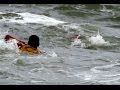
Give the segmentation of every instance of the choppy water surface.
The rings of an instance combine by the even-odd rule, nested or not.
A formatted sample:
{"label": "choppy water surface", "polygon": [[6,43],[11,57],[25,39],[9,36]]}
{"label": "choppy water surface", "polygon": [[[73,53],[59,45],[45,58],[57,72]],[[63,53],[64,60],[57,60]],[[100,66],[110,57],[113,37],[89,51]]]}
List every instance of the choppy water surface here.
{"label": "choppy water surface", "polygon": [[[116,84],[120,85],[120,25],[120,4],[36,4],[0,4],[0,84],[31,85],[63,85],[96,85],[106,84],[111,85]],[[40,45],[39,49],[44,51],[48,54],[40,55],[35,55],[33,56],[20,54],[15,42],[11,42],[5,43],[3,39],[6,34],[10,34],[19,39],[23,40],[27,42],[30,35],[35,34],[40,37]],[[73,42],[72,37],[74,33],[81,34],[81,41],[79,44],[79,41]]]}

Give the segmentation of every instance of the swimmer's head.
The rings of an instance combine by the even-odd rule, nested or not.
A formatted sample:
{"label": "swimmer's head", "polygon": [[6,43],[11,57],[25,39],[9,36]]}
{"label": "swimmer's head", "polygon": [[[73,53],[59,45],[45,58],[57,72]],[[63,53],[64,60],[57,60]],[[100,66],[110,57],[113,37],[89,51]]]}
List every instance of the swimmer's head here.
{"label": "swimmer's head", "polygon": [[35,48],[39,47],[39,37],[35,35],[31,35],[29,38],[28,45],[29,45]]}

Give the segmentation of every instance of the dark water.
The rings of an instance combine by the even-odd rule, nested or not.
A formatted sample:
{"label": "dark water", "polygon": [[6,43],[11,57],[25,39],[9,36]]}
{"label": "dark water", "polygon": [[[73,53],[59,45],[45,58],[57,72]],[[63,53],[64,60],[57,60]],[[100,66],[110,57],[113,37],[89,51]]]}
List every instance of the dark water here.
{"label": "dark water", "polygon": [[[8,84],[13,85],[11,84],[24,85],[22,84],[29,85],[33,84],[44,85],[85,85],[96,85],[106,84],[111,85],[116,84],[120,84],[120,43],[120,5],[118,4],[0,4],[0,35],[1,33],[0,40],[0,84]],[[10,34],[19,39],[23,40],[27,42],[30,35],[35,34],[40,37],[40,45],[39,49],[47,52],[47,55],[35,55],[33,56],[20,54],[14,44],[10,43],[6,44],[3,40],[3,38],[6,34]],[[85,44],[85,46],[78,45],[73,47],[72,40],[73,32],[81,35],[82,44]],[[90,39],[97,42],[89,42],[90,37],[94,37]],[[99,30],[100,36],[97,36]]]}

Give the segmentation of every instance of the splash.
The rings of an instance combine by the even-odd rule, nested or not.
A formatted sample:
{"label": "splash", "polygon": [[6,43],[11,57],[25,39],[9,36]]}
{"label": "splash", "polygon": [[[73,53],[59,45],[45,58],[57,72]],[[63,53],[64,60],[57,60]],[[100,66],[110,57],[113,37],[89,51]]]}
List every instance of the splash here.
{"label": "splash", "polygon": [[19,51],[19,49],[17,45],[17,41],[14,39],[10,40],[6,42],[4,39],[4,37],[6,33],[7,32],[3,33],[0,32],[0,50],[7,50],[5,49],[16,52],[17,54]]}
{"label": "splash", "polygon": [[11,39],[13,40],[10,40],[6,42],[3,40],[1,40],[0,45],[2,49],[7,49],[13,51],[17,53],[19,53],[19,49],[17,45],[17,41],[15,39]]}
{"label": "splash", "polygon": [[99,30],[98,33],[96,36],[93,36],[89,38],[89,42],[93,45],[101,46],[105,45],[109,45],[110,43],[109,42],[104,40],[104,38],[99,34]]}

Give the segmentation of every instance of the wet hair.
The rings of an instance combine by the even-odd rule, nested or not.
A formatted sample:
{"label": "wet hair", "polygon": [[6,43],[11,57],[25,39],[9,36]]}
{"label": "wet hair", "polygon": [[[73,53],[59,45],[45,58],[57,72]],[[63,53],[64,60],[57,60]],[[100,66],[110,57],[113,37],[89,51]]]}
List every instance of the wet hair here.
{"label": "wet hair", "polygon": [[33,46],[31,47],[37,48],[39,45],[39,37],[35,35],[31,35],[29,38],[28,45]]}

